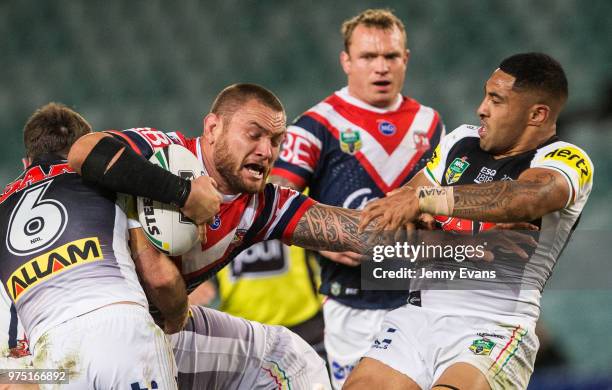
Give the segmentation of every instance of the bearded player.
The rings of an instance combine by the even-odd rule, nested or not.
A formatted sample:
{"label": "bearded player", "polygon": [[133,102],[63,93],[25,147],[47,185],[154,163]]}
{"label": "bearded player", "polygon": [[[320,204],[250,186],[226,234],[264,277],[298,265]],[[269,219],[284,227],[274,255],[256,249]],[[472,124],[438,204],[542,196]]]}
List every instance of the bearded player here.
{"label": "bearded player", "polygon": [[[358,212],[319,204],[294,190],[265,183],[286,132],[286,116],[280,101],[267,89],[251,84],[237,84],[227,88],[218,95],[203,123],[203,135],[197,138],[187,138],[178,132],[166,133],[150,128],[133,129],[92,134],[78,141],[70,151],[69,162],[85,179],[115,191],[137,194],[142,183],[160,183],[147,160],[155,150],[173,143],[185,146],[201,161],[207,175],[215,181],[223,198],[220,211],[206,228],[206,242],[183,255],[179,265],[189,289],[193,289],[224,266],[241,251],[256,242],[278,238],[287,243],[318,250],[366,252],[366,236],[357,232]],[[275,385],[297,388],[310,388],[317,383],[330,388],[324,363],[306,343],[284,328],[264,325],[244,320],[198,306],[191,306],[192,316],[185,329],[171,338],[179,371],[179,385],[183,388],[265,388]]]}

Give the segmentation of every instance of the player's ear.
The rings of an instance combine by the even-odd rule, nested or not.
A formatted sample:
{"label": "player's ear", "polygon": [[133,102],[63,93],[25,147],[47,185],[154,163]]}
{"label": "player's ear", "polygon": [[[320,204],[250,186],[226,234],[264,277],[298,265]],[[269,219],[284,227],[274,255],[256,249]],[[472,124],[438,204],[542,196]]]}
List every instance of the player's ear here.
{"label": "player's ear", "polygon": [[406,48],[404,58],[404,64],[406,65],[408,62],[410,58],[410,49]]}
{"label": "player's ear", "polygon": [[349,54],[346,51],[342,51],[339,56],[340,62],[341,65],[343,70],[346,75],[349,75],[350,72],[351,62]]}
{"label": "player's ear", "polygon": [[539,127],[543,126],[548,120],[551,114],[551,110],[549,106],[544,104],[534,104],[529,110],[528,125]]}
{"label": "player's ear", "polygon": [[207,143],[213,144],[221,133],[222,129],[222,120],[219,115],[213,113],[209,113],[204,117],[203,122],[203,136]]}

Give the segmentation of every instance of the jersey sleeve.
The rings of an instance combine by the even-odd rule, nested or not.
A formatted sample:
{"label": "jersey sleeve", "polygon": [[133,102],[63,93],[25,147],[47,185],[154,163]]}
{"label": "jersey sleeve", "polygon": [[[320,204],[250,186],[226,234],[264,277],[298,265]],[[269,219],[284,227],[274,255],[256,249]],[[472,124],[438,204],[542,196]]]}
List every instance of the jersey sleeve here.
{"label": "jersey sleeve", "polygon": [[285,140],[283,143],[279,157],[275,163],[272,174],[285,178],[290,181],[301,187],[307,186],[311,179],[318,165],[321,154],[322,148],[325,143],[326,130],[318,121],[306,113],[295,121],[293,125],[289,126]]}
{"label": "jersey sleeve", "polygon": [[290,244],[292,236],[298,222],[306,211],[317,202],[310,198],[290,188],[268,183],[264,191],[261,195],[263,198],[263,209],[252,226],[248,241],[252,243],[265,240],[280,239],[285,243]]}
{"label": "jersey sleeve", "polygon": [[151,157],[154,154],[155,150],[169,146],[171,144],[179,144],[185,147],[187,142],[183,134],[176,132],[167,133],[153,128],[132,128],[123,131],[107,130],[106,132],[129,146],[135,151],[147,159]]}
{"label": "jersey sleeve", "polygon": [[116,203],[124,212],[126,214],[127,220],[128,229],[140,228],[142,226],[138,218],[138,213],[136,203],[136,197],[132,195],[124,194],[121,193],[117,195]]}
{"label": "jersey sleeve", "polygon": [[429,160],[423,169],[424,174],[431,183],[435,185],[441,185],[447,161],[448,155],[455,144],[462,139],[467,137],[474,136],[478,137],[478,127],[470,125],[462,125],[447,135],[442,137],[438,145],[434,150]]}
{"label": "jersey sleeve", "polygon": [[547,168],[562,173],[570,189],[570,195],[567,202],[566,207],[572,203],[577,199],[588,195],[592,187],[594,168],[593,164],[586,152],[580,148],[570,143],[558,141],[546,146],[538,150],[531,163],[529,168]]}

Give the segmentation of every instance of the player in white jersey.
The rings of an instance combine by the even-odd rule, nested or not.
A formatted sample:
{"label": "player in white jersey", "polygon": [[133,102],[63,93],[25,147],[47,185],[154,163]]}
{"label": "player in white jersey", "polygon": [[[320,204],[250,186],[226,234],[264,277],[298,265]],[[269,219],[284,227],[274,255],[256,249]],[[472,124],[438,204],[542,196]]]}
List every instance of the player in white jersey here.
{"label": "player in white jersey", "polygon": [[[151,164],[146,160],[155,149],[175,143],[184,145],[199,158],[207,175],[201,176],[214,179],[223,197],[220,211],[206,228],[206,242],[196,246],[177,261],[189,287],[193,288],[224,266],[241,251],[256,242],[273,239],[308,248],[365,253],[367,248],[367,234],[357,234],[358,212],[319,204],[294,190],[265,183],[272,164],[278,156],[282,140],[286,133],[285,112],[280,102],[269,90],[253,84],[236,84],[225,89],[218,95],[209,114],[204,119],[203,136],[190,140],[178,132],[166,133],[150,128],[131,129],[121,132],[96,133],[81,139],[73,147],[69,156],[70,164],[87,179],[113,190],[136,194],[142,186],[157,186],[159,181],[147,172]],[[192,307],[194,318],[190,328],[172,337],[179,373],[179,380],[199,377],[206,381],[208,376],[223,379],[222,375],[197,375],[212,370],[225,372],[226,384],[239,383],[241,388],[252,388],[260,385],[240,381],[245,375],[242,364],[234,364],[236,359],[251,361],[250,368],[261,371],[272,371],[261,364],[263,358],[270,358],[269,364],[278,364],[277,373],[268,376],[265,386],[307,388],[318,383],[326,388],[330,387],[323,362],[303,341],[297,342],[293,333],[265,328],[264,356],[244,341],[239,332],[233,335],[236,355],[227,359],[220,353],[214,368],[208,361],[215,339],[205,321],[222,325],[233,318],[226,315],[217,320],[218,312]],[[235,324],[235,329],[243,329],[249,325]],[[255,331],[253,336],[262,335],[262,331]],[[260,330],[260,324],[250,326]],[[258,379],[260,374],[248,376]]]}
{"label": "player in white jersey", "polygon": [[[376,343],[347,381],[346,389],[370,389],[377,383],[388,382],[380,388],[425,389],[525,389],[529,381],[539,343],[534,331],[539,312],[541,292],[585,205],[592,187],[593,165],[585,152],[576,146],[556,139],[556,120],[568,96],[565,72],[557,61],[541,53],[515,54],[504,60],[485,84],[485,97],[478,109],[482,126],[462,126],[447,136],[426,168],[405,187],[365,207],[362,226],[366,226],[371,218],[380,218],[379,229],[391,229],[410,223],[422,212],[445,217],[449,219],[462,218],[472,221],[503,222],[530,222],[539,226],[537,247],[528,262],[518,267],[524,269],[520,278],[510,279],[505,286],[460,290],[433,290],[431,280],[419,280],[410,287],[421,291],[420,304],[404,306],[388,314]],[[391,216],[386,210],[395,210]]]}
{"label": "player in white jersey", "polygon": [[[138,279],[136,268],[140,270],[147,291],[168,317],[168,328],[179,329],[187,318],[187,299],[184,285],[178,272],[160,277],[151,266],[161,267],[172,262],[157,252],[154,257],[141,247],[135,253],[138,265],[131,260],[128,239],[127,219],[117,195],[86,183],[67,165],[66,156],[72,143],[80,137],[91,132],[91,126],[79,114],[60,104],[50,103],[35,112],[24,127],[24,137],[28,166],[18,179],[6,186],[0,197],[0,235],[4,238],[0,250],[0,279],[18,314],[30,342],[34,368],[65,370],[54,379],[62,380],[61,388],[84,389],[133,388],[172,389],[177,387],[175,379],[176,370],[170,347],[161,329],[155,325],[148,311],[147,299]],[[184,202],[207,203],[193,197],[197,191],[186,191],[182,194]],[[131,240],[142,241],[142,232],[133,231]],[[145,254],[149,262],[145,263],[138,257]],[[172,301],[162,296],[168,293],[173,295]],[[181,179],[160,169],[174,180]],[[210,218],[200,213],[199,218]]]}

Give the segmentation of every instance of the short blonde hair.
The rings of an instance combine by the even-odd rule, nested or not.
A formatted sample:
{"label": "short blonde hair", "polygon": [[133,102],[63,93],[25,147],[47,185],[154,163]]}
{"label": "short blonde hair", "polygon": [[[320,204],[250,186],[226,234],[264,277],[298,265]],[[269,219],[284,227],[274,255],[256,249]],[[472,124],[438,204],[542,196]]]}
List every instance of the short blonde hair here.
{"label": "short blonde hair", "polygon": [[359,25],[363,25],[367,27],[372,27],[384,30],[391,30],[394,26],[398,28],[404,39],[404,45],[407,46],[407,37],[404,24],[390,9],[368,9],[342,23],[341,32],[344,39],[344,49],[348,54],[352,34],[355,28]]}

